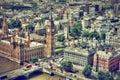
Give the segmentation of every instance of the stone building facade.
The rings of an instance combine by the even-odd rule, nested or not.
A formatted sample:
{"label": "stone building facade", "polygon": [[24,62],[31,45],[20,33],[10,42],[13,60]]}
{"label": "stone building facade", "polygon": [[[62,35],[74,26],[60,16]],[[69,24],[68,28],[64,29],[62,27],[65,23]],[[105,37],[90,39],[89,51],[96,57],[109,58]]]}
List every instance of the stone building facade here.
{"label": "stone building facade", "polygon": [[24,57],[23,56],[22,61],[31,60],[29,59],[36,57],[34,58],[39,58],[45,56],[43,55],[44,51],[43,53],[44,49],[43,45],[39,46],[29,48],[25,48],[24,51],[24,55],[23,53]]}
{"label": "stone building facade", "polygon": [[45,22],[46,30],[46,49],[45,47],[46,52],[45,53],[45,57],[47,57],[48,58],[52,56],[53,53],[54,55],[55,42],[55,35],[57,31],[56,30],[52,16],[52,13],[51,16],[50,20],[48,20]]}
{"label": "stone building facade", "polygon": [[[117,35],[112,35],[114,34],[109,32],[107,33],[106,34],[106,44],[110,44],[115,47],[118,48],[120,47],[120,39],[119,41],[120,37],[120,33],[118,31]],[[118,30],[120,30],[119,28]]]}
{"label": "stone building facade", "polygon": [[20,31],[17,31],[16,34],[13,35],[9,33],[7,25],[6,18],[5,19],[3,22],[2,31],[0,34],[0,56],[7,58],[18,63],[23,64],[25,60],[26,61],[31,60],[33,58],[47,57],[47,58],[52,56],[53,55],[54,47],[54,36],[56,32],[54,24],[54,21],[53,21],[51,16],[51,20],[49,22],[48,24],[47,22],[46,29],[47,27],[46,40],[44,43],[36,42],[35,42],[31,40],[29,31],[25,33],[27,33],[28,34],[23,37],[20,36]]}
{"label": "stone building facade", "polygon": [[104,70],[107,71],[116,71],[120,69],[120,53],[114,52],[98,51],[94,56],[94,61],[93,70],[96,71]]}
{"label": "stone building facade", "polygon": [[12,43],[8,41],[2,40],[0,42],[1,46],[0,44],[0,56],[5,57],[9,59],[18,63],[23,63],[23,62],[31,59],[35,57],[36,58],[38,58],[43,57],[44,47],[43,45],[39,46],[31,47],[28,48],[23,45],[25,44],[19,43]]}
{"label": "stone building facade", "polygon": [[93,64],[93,57],[94,53],[90,53],[87,49],[73,48],[69,48],[71,47],[67,48],[64,50],[64,56],[65,60],[67,60],[79,65],[83,66],[88,65],[88,64],[92,66]]}

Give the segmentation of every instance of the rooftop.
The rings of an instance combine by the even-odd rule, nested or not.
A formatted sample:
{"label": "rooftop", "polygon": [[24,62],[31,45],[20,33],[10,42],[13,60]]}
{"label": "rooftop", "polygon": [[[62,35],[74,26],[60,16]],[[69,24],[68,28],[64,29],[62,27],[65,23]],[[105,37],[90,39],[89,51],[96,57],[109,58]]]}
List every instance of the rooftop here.
{"label": "rooftop", "polygon": [[45,40],[45,37],[44,36],[40,36],[34,33],[33,33],[31,34],[30,35],[30,39],[33,40]]}
{"label": "rooftop", "polygon": [[51,24],[50,20],[45,20],[45,25],[48,26],[46,25],[51,25]]}
{"label": "rooftop", "polygon": [[114,52],[107,52],[107,53],[104,51],[99,51],[95,54],[98,54],[99,58],[104,60],[108,60],[112,58],[114,58],[118,56],[120,56],[120,53]]}
{"label": "rooftop", "polygon": [[41,29],[40,23],[38,22],[35,26],[35,31]]}
{"label": "rooftop", "polygon": [[30,47],[40,46],[44,46],[43,45],[42,43],[35,42],[31,42],[30,45]]}
{"label": "rooftop", "polygon": [[4,43],[8,45],[10,45],[10,41],[5,40],[1,40],[0,42]]}
{"label": "rooftop", "polygon": [[75,48],[68,47],[67,49],[66,47],[64,51],[67,52],[69,52],[80,55],[86,56],[90,55],[89,51],[87,49]]}
{"label": "rooftop", "polygon": [[100,16],[95,19],[99,20],[105,20],[105,17],[101,16]]}

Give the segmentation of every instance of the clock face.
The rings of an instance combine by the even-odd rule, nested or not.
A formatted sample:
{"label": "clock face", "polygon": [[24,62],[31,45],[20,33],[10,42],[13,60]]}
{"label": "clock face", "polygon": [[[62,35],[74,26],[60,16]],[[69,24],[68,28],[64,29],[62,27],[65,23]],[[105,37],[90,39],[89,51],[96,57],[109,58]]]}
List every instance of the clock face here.
{"label": "clock face", "polygon": [[47,29],[47,32],[50,32],[50,29]]}
{"label": "clock face", "polygon": [[52,29],[52,32],[54,32],[54,29]]}

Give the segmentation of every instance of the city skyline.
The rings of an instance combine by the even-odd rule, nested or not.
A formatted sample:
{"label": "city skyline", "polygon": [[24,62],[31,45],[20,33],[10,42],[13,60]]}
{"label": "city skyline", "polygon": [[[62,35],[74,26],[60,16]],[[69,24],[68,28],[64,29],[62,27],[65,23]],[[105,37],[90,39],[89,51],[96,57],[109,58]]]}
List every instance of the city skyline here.
{"label": "city skyline", "polygon": [[[120,60],[120,40],[119,42],[120,36],[120,0],[25,0],[2,0],[0,3],[0,61],[2,65],[0,65],[0,80],[9,80],[7,79],[14,80],[23,79],[28,80],[26,79],[32,80],[36,79],[43,78],[43,79],[48,77],[52,78],[56,80],[91,80],[96,79],[101,80],[119,80]],[[39,73],[39,77],[33,77],[33,75]],[[107,75],[108,77],[104,76]]]}

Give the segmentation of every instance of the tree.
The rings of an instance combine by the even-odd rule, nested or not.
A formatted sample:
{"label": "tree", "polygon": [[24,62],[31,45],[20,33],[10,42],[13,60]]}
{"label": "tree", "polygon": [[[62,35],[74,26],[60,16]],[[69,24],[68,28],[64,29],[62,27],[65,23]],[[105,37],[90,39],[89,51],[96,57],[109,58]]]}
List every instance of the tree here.
{"label": "tree", "polygon": [[58,35],[57,37],[57,41],[63,42],[65,39],[64,35]]}
{"label": "tree", "polygon": [[98,73],[98,78],[99,80],[103,80],[105,76],[104,77],[104,72],[100,71]]}
{"label": "tree", "polygon": [[99,44],[98,49],[104,51],[105,50],[105,46],[104,45],[100,45]]}
{"label": "tree", "polygon": [[37,3],[35,2],[32,2],[30,3],[34,8],[37,7]]}
{"label": "tree", "polygon": [[89,32],[87,31],[83,31],[82,36],[83,37],[89,37]]}
{"label": "tree", "polygon": [[78,38],[81,34],[82,28],[81,24],[76,24],[78,25],[73,26],[72,31],[71,29],[70,36],[71,36],[75,38]]}
{"label": "tree", "polygon": [[62,48],[57,48],[59,49],[55,49],[54,53],[57,55],[64,52],[64,49]]}
{"label": "tree", "polygon": [[116,80],[120,80],[120,76],[119,75],[116,79]]}
{"label": "tree", "polygon": [[26,25],[26,30],[30,30],[32,33],[34,29],[34,26],[31,24],[27,24],[29,25]]}
{"label": "tree", "polygon": [[48,18],[50,17],[45,17],[39,20],[39,22],[40,24],[46,22],[44,21],[50,19]]}
{"label": "tree", "polygon": [[0,19],[0,30],[2,27],[3,21],[4,20]]}
{"label": "tree", "polygon": [[88,78],[89,77],[91,76],[92,69],[90,65],[86,65],[83,71],[82,72],[84,76]]}
{"label": "tree", "polygon": [[0,22],[0,30],[2,27],[2,22]]}
{"label": "tree", "polygon": [[18,19],[14,20],[13,18],[9,24],[8,23],[9,28],[21,28],[22,26],[22,24],[20,20]]}
{"label": "tree", "polygon": [[89,47],[87,46],[89,45],[85,42],[83,42],[79,45],[83,48]]}
{"label": "tree", "polygon": [[31,59],[32,63],[38,62],[38,58],[33,58]]}
{"label": "tree", "polygon": [[92,27],[90,26],[85,27],[88,29]]}
{"label": "tree", "polygon": [[59,2],[66,2],[68,0],[59,0]]}
{"label": "tree", "polygon": [[116,80],[120,80],[120,72],[118,71]]}
{"label": "tree", "polygon": [[46,29],[41,29],[41,35],[43,35],[43,37],[46,33]]}
{"label": "tree", "polygon": [[63,61],[61,64],[62,68],[67,72],[71,72],[73,68],[72,62],[68,61]]}
{"label": "tree", "polygon": [[107,72],[99,71],[98,74],[98,80],[115,80],[112,78],[114,77],[110,75],[109,72]]}
{"label": "tree", "polygon": [[98,32],[96,31],[92,32],[91,32],[89,36],[89,38],[93,38],[92,39],[95,37],[98,41],[100,38],[100,36]]}
{"label": "tree", "polygon": [[105,40],[106,36],[106,34],[105,33],[101,33],[100,38],[101,40]]}
{"label": "tree", "polygon": [[23,0],[23,2],[33,2],[33,0]]}

